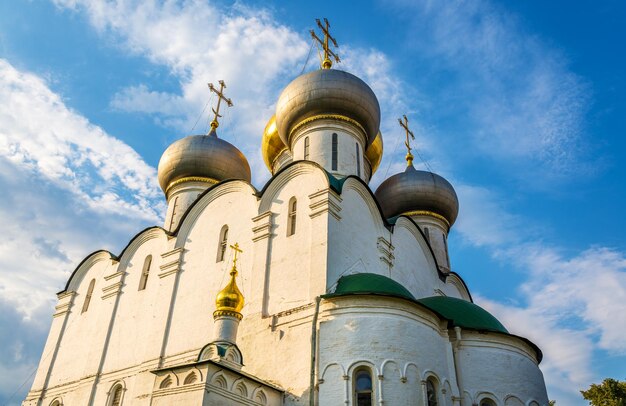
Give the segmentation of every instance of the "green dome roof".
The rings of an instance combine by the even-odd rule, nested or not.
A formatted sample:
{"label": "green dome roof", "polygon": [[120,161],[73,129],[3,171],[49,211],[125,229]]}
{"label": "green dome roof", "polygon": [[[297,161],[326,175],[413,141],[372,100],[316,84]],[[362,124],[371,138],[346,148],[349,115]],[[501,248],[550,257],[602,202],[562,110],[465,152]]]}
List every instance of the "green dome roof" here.
{"label": "green dome roof", "polygon": [[442,296],[435,296],[417,300],[417,302],[436,312],[445,318],[451,321],[452,325],[470,329],[490,331],[504,333],[508,334],[507,329],[491,314],[477,305],[473,303],[460,299]]}
{"label": "green dome roof", "polygon": [[385,276],[371,273],[361,273],[343,276],[338,280],[336,290],[332,293],[322,297],[328,297],[341,296],[351,294],[374,294],[399,297],[415,301],[414,296],[403,286],[399,283]]}

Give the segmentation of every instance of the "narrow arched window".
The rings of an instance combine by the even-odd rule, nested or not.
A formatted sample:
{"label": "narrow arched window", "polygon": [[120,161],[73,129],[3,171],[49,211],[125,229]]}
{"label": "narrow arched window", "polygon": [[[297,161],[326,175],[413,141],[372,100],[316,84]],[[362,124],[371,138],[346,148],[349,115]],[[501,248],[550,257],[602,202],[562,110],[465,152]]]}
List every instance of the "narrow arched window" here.
{"label": "narrow arched window", "polygon": [[146,287],[150,269],[152,259],[152,255],[148,255],[145,259],[140,279],[139,286],[138,290],[140,291],[145,289]]}
{"label": "narrow arched window", "polygon": [[224,225],[221,230],[220,233],[218,245],[217,259],[216,262],[220,262],[224,260],[228,244],[228,226]]}
{"label": "narrow arched window", "polygon": [[50,406],[60,406],[62,405],[59,400],[54,400],[51,404]]}
{"label": "narrow arched window", "polygon": [[84,300],[83,305],[81,312],[81,314],[86,312],[88,310],[90,302],[93,292],[95,284],[95,279],[92,279],[90,283]]}
{"label": "narrow arched window", "polygon": [[179,196],[176,196],[174,199],[171,215],[170,220],[170,226],[169,228],[171,229],[174,223],[174,220],[177,213]]}
{"label": "narrow arched window", "polygon": [[297,205],[297,201],[295,197],[292,197],[289,202],[288,207],[288,217],[287,232],[287,236],[290,236],[296,233],[296,219]]}
{"label": "narrow arched window", "polygon": [[426,389],[428,406],[438,406],[438,403],[436,390],[436,386],[433,380],[432,379],[428,379],[426,383]]}
{"label": "narrow arched window", "polygon": [[337,170],[338,162],[338,137],[337,133],[333,133],[332,136],[332,170]]}
{"label": "narrow arched window", "polygon": [[354,406],[371,406],[373,403],[373,391],[371,370],[369,368],[361,367],[356,370],[354,374]]}
{"label": "narrow arched window", "polygon": [[429,227],[428,229],[428,227],[424,227],[424,233],[427,241],[430,243]]}
{"label": "narrow arched window", "polygon": [[123,388],[121,384],[120,384],[116,386],[115,386],[112,392],[110,405],[113,406],[120,406],[122,398]]}
{"label": "narrow arched window", "polygon": [[304,160],[308,160],[309,158],[309,149],[310,145],[309,143],[310,141],[308,136],[307,136],[304,141]]}
{"label": "narrow arched window", "polygon": [[356,158],[357,172],[357,176],[361,177],[361,173],[360,166],[361,166],[360,161],[360,155],[359,146],[360,145],[356,144]]}
{"label": "narrow arched window", "polygon": [[480,406],[496,406],[495,402],[493,400],[486,398],[480,401]]}

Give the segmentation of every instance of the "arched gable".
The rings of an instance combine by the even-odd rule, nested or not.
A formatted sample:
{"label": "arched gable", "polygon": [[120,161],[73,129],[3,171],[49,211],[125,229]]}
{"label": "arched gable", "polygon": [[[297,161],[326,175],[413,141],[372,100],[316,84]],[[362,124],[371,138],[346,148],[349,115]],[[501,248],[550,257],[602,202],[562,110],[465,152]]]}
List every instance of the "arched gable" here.
{"label": "arched gable", "polygon": [[[287,184],[293,179],[299,176],[307,174],[317,175],[315,177],[317,182],[318,190],[322,190],[331,186],[329,176],[322,167],[315,163],[308,161],[296,161],[282,168],[265,186],[260,193],[261,197],[258,210],[259,214],[264,213],[269,210],[274,200],[284,187]],[[309,185],[309,191],[314,190],[314,185]]]}
{"label": "arched gable", "polygon": [[111,261],[111,263],[118,261],[118,258],[108,251],[104,250],[99,250],[88,255],[75,269],[70,276],[63,291],[59,292],[60,293],[71,291],[76,291],[90,269],[95,265],[103,261]]}
{"label": "arched gable", "polygon": [[384,235],[388,233],[386,226],[386,222],[383,217],[381,209],[374,195],[367,185],[359,178],[351,176],[345,179],[341,190],[342,194],[348,191],[353,191],[362,198],[370,212],[370,217],[376,226],[378,235]]}
{"label": "arched gable", "polygon": [[175,248],[184,247],[188,236],[198,219],[211,203],[223,196],[230,194],[239,194],[243,197],[256,202],[256,189],[250,184],[242,180],[231,180],[219,183],[208,189],[200,195],[196,201],[191,205],[181,219],[178,227],[175,232],[176,236]]}

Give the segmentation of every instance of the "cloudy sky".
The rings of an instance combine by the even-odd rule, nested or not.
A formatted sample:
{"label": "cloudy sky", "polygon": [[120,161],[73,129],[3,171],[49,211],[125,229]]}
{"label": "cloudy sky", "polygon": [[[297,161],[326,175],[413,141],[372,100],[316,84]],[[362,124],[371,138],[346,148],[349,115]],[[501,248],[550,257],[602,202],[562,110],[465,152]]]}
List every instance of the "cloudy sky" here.
{"label": "cloudy sky", "polygon": [[117,254],[137,231],[162,221],[166,205],[156,182],[156,167],[162,151],[178,137],[206,131],[209,119],[203,108],[212,100],[205,83],[224,79],[235,106],[226,112],[219,134],[239,147],[251,162],[254,185],[260,189],[270,176],[260,156],[260,137],[282,88],[302,72],[316,68],[318,55],[308,33],[316,18],[327,17],[339,42],[343,69],[359,75],[374,89],[382,106],[385,155],[371,188],[403,167],[402,133],[395,119],[406,113],[415,131],[420,159],[452,182],[460,198],[461,213],[450,237],[451,265],[467,282],[477,303],[489,309],[514,333],[527,336],[544,350],[542,366],[551,399],[562,405],[585,405],[577,391],[608,377],[626,379],[626,217],[622,211],[626,202],[626,55],[626,3],[619,1],[526,1],[522,2],[460,1],[361,1],[356,8],[330,1],[302,2],[159,1],[18,0],[0,2],[0,221],[4,229],[0,245],[0,404],[19,404],[29,387],[47,335],[56,296],[75,266],[89,253],[103,247]]}

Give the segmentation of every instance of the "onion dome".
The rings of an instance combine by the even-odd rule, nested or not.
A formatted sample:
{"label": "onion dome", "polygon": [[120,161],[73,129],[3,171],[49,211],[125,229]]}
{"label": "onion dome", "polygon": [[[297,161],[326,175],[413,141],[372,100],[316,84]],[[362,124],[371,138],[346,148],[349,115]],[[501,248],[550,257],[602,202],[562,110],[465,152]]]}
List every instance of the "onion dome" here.
{"label": "onion dome", "polygon": [[160,186],[166,195],[171,186],[187,181],[204,181],[212,184],[228,179],[242,179],[250,182],[251,178],[250,167],[246,158],[241,151],[228,142],[217,137],[215,128],[207,135],[198,135],[188,136],[172,143],[163,154],[158,165],[158,178]]}
{"label": "onion dome", "polygon": [[371,166],[371,176],[373,176],[379,166],[382,159],[383,151],[383,140],[382,135],[379,131],[371,145],[365,150],[365,155]]}
{"label": "onion dome", "polygon": [[277,103],[276,114],[276,121],[279,135],[285,145],[290,145],[290,138],[294,130],[306,123],[316,119],[331,118],[351,122],[363,130],[367,138],[366,149],[374,140],[379,131],[380,119],[380,109],[378,101],[372,89],[363,81],[357,77],[347,72],[334,69],[320,69],[301,75],[291,82],[282,92]]}
{"label": "onion dome", "polygon": [[234,316],[240,319],[242,318],[241,311],[244,305],[244,297],[236,283],[237,270],[235,264],[230,272],[231,278],[227,286],[218,293],[216,300],[216,310],[214,313],[214,317],[218,317],[224,315]]}
{"label": "onion dome", "polygon": [[276,117],[275,115],[271,117],[266,126],[263,133],[261,150],[264,161],[271,173],[273,170],[273,164],[276,158],[287,148],[279,136],[276,124]]}
{"label": "onion dome", "polygon": [[459,206],[458,199],[454,189],[450,183],[442,177],[431,172],[416,170],[410,162],[405,171],[394,175],[384,181],[376,190],[375,195],[381,207],[385,217],[389,218],[404,214],[426,214],[442,218],[451,226],[457,218]]}

